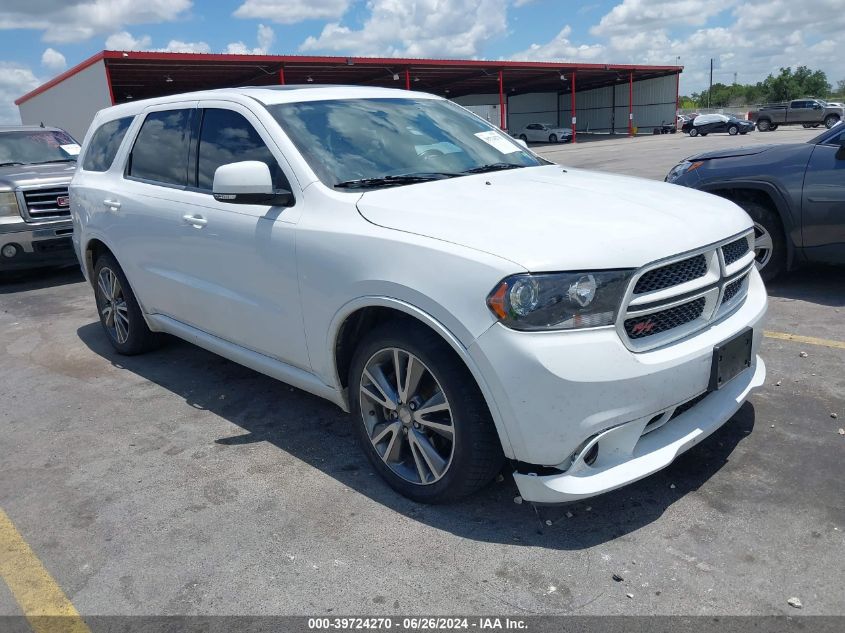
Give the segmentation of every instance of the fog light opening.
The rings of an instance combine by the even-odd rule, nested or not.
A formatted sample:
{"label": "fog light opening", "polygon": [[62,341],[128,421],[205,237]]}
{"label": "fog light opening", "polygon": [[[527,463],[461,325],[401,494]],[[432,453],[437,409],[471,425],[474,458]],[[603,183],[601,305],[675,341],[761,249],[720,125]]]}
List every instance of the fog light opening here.
{"label": "fog light opening", "polygon": [[4,258],[11,259],[17,256],[19,250],[17,245],[13,244],[5,244],[0,252]]}
{"label": "fog light opening", "polygon": [[584,461],[586,465],[592,466],[595,462],[597,458],[599,450],[599,444],[596,442],[584,456]]}

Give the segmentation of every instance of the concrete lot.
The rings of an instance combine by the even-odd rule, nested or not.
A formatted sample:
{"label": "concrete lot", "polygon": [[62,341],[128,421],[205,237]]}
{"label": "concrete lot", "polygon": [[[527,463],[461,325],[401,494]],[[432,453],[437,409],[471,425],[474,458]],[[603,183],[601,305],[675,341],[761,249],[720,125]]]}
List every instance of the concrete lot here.
{"label": "concrete lot", "polygon": [[[766,338],[763,351],[770,372],[767,382],[726,426],[664,471],[622,490],[566,508],[539,509],[512,503],[517,491],[508,477],[462,504],[440,507],[418,506],[394,494],[373,472],[354,443],[350,418],[328,403],[176,340],[154,354],[126,359],[113,353],[97,321],[91,291],[76,271],[31,274],[0,285],[0,505],[81,614],[536,614],[795,614],[786,599],[800,597],[804,614],[844,614],[842,562],[845,558],[844,438],[837,431],[845,422],[845,348]],[[814,134],[783,129],[773,134],[695,139],[678,135],[540,149],[557,162],[661,178],[683,156],[732,143],[800,141]],[[817,269],[797,272],[772,285],[769,330],[845,342],[845,278],[841,270]],[[21,613],[10,592],[0,582],[0,615]]]}

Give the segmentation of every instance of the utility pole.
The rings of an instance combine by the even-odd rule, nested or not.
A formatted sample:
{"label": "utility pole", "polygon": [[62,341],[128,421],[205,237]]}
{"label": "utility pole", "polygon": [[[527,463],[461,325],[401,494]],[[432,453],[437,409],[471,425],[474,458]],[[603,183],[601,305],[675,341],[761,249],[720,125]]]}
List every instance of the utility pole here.
{"label": "utility pole", "polygon": [[713,70],[714,60],[712,57],[710,60],[710,76],[709,80],[708,99],[708,110],[711,106],[712,89],[713,81]]}

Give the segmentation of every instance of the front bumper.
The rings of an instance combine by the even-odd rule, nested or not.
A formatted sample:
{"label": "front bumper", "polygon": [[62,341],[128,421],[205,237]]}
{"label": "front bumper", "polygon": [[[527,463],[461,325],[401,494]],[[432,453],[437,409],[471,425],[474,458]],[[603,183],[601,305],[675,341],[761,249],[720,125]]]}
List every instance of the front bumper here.
{"label": "front bumper", "polygon": [[[765,365],[757,355],[767,303],[765,288],[756,271],[751,274],[746,300],[735,312],[688,338],[648,352],[634,353],[626,348],[613,327],[571,332],[526,333],[495,325],[470,346],[470,353],[483,374],[498,414],[506,456],[524,464],[514,476],[524,500],[548,503],[567,502],[607,492],[655,472],[721,426],[738,410],[752,389],[764,383]],[[705,393],[709,387],[713,348],[748,327],[753,327],[752,367],[684,412],[669,420],[675,408]],[[663,416],[663,425],[643,435],[643,430],[659,416]],[[595,461],[585,459],[596,442],[599,446]],[[549,468],[554,468],[556,474],[544,475]]]}
{"label": "front bumper", "polygon": [[[78,262],[71,241],[73,229],[70,219],[53,222],[32,223],[18,222],[11,224],[0,224],[0,271],[20,270],[51,266],[69,265]],[[6,245],[14,245],[15,254],[9,258],[1,253]]]}

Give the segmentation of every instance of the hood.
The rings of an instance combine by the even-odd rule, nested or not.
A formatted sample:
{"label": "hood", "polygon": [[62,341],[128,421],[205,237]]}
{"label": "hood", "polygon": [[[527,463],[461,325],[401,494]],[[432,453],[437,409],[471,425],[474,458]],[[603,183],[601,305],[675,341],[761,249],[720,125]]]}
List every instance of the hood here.
{"label": "hood", "polygon": [[7,189],[13,189],[23,186],[36,186],[40,185],[47,186],[57,184],[69,183],[76,168],[76,163],[49,163],[37,165],[16,165],[0,167],[0,188]]}
{"label": "hood", "polygon": [[652,261],[691,250],[738,233],[752,226],[748,214],[727,200],[684,187],[654,181],[552,166],[543,166],[469,176],[367,192],[359,199],[358,208],[363,217],[377,225],[446,241],[503,257],[532,272],[589,269],[636,268]]}
{"label": "hood", "polygon": [[712,159],[748,156],[760,154],[771,150],[777,147],[783,147],[783,145],[757,145],[755,146],[750,146],[734,148],[729,148],[698,154],[685,159],[688,161],[707,160]]}

